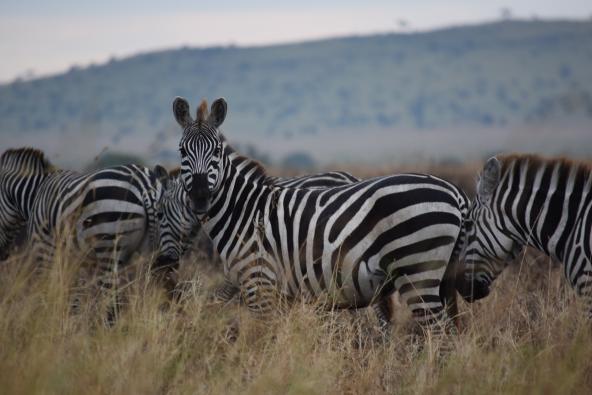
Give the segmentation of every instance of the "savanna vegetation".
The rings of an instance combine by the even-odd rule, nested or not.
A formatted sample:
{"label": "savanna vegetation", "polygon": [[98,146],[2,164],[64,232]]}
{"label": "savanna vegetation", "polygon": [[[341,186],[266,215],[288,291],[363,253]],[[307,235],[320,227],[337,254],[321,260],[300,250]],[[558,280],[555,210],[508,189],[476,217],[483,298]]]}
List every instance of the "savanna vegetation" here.
{"label": "savanna vegetation", "polygon": [[[81,263],[59,253],[50,267],[35,268],[25,255],[15,256],[0,266],[0,388],[2,393],[92,394],[287,393],[297,394],[386,393],[468,393],[588,393],[592,388],[592,326],[584,317],[577,298],[564,280],[560,266],[546,257],[527,251],[496,282],[494,290],[489,297],[471,306],[460,301],[461,333],[453,339],[453,350],[447,358],[438,359],[435,352],[438,345],[418,337],[412,327],[409,313],[394,300],[396,311],[393,328],[386,340],[381,337],[374,314],[370,310],[328,312],[311,305],[298,303],[269,321],[261,322],[236,301],[223,306],[208,301],[209,291],[223,279],[215,264],[197,253],[185,258],[179,274],[184,290],[179,301],[171,303],[161,288],[149,277],[145,257],[140,257],[132,267],[134,280],[124,290],[125,306],[116,325],[106,327],[96,307],[108,304],[107,296],[93,297],[92,282],[80,282]],[[434,171],[472,186],[476,167],[439,167]],[[370,176],[370,169],[358,169],[357,175]],[[228,331],[237,328],[239,336],[233,341]]]}

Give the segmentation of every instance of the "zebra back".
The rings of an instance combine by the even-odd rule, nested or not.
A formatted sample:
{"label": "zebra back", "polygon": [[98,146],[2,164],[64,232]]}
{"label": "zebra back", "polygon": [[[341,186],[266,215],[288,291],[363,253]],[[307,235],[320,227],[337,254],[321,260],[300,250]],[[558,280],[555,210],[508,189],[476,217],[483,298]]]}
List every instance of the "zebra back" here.
{"label": "zebra back", "polygon": [[113,260],[123,263],[138,249],[153,250],[159,243],[159,222],[157,217],[162,191],[162,186],[156,175],[150,169],[135,165],[125,165],[112,167],[84,174],[68,171],[57,172],[49,176],[42,184],[35,199],[33,207],[34,214],[29,224],[29,239],[37,247],[34,253],[50,257],[56,246],[57,239],[64,230],[71,229],[80,250],[91,250],[99,261],[108,266]]}
{"label": "zebra back", "polygon": [[[175,168],[169,172],[169,177],[161,207],[162,214],[160,227],[161,233],[159,255],[167,257],[169,261],[177,261],[185,254],[200,231],[200,221],[190,208],[189,196],[183,187],[180,175],[180,168]],[[290,178],[268,177],[265,183],[286,188],[327,188],[351,184],[359,179],[346,172],[335,171]]]}

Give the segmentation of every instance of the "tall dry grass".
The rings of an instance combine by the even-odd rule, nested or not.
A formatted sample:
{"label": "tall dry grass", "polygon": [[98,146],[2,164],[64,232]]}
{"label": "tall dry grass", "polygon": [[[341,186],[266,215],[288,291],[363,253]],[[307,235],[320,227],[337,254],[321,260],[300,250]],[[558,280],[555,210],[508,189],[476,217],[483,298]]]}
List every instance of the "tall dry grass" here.
{"label": "tall dry grass", "polygon": [[[451,354],[443,361],[435,357],[436,344],[417,339],[405,308],[396,310],[394,328],[385,342],[380,336],[374,315],[368,310],[325,312],[312,305],[297,303],[268,322],[262,322],[237,303],[221,306],[208,303],[209,290],[223,279],[214,264],[190,257],[183,263],[181,277],[187,284],[180,302],[170,304],[163,290],[151,281],[141,259],[132,269],[135,279],[125,290],[126,305],[115,327],[106,327],[97,311],[105,309],[109,301],[105,294],[96,299],[91,284],[79,281],[80,263],[59,254],[49,268],[37,269],[24,257],[17,257],[0,265],[0,394],[113,394],[274,393],[283,394],[400,393],[405,394],[476,393],[530,394],[535,393],[592,393],[592,324],[585,319],[577,298],[564,280],[561,268],[545,257],[529,251],[497,280],[492,294],[484,300],[472,305],[459,302],[463,331],[455,338]],[[361,177],[404,171],[417,171],[437,174],[453,181],[471,193],[480,166],[427,165],[423,168],[345,169]],[[227,332],[235,321],[240,331],[236,342],[229,342]],[[72,306],[74,298],[81,301],[74,310]]]}
{"label": "tall dry grass", "polygon": [[[460,304],[464,331],[455,339],[452,354],[440,363],[434,356],[432,344],[418,340],[410,328],[407,313],[398,311],[395,326],[387,342],[380,339],[372,312],[323,312],[313,306],[298,303],[269,322],[261,322],[236,303],[225,306],[208,304],[208,289],[222,279],[211,267],[189,259],[184,264],[182,276],[187,282],[181,302],[170,304],[161,289],[148,278],[141,264],[138,277],[125,290],[127,303],[116,326],[107,328],[97,313],[92,293],[78,282],[78,264],[59,258],[50,268],[33,270],[33,265],[21,257],[5,263],[0,272],[0,392],[7,394],[80,394],[291,393],[414,393],[586,393],[592,390],[592,332],[573,293],[566,285],[560,269],[545,257],[529,254],[499,279],[491,296],[475,305]],[[236,318],[241,332],[235,342],[229,342],[225,332]],[[84,300],[75,312],[72,308],[73,294]],[[105,296],[98,303],[107,303]]]}

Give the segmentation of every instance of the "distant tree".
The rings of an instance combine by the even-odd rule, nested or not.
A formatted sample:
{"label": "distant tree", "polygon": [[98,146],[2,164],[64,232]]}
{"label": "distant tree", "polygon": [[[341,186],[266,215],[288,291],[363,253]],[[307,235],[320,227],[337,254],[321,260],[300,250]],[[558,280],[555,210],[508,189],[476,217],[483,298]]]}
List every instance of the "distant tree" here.
{"label": "distant tree", "polygon": [[500,9],[500,15],[502,20],[508,20],[512,19],[512,13],[511,9],[507,7],[504,7]]}
{"label": "distant tree", "polygon": [[239,147],[240,151],[243,152],[247,156],[260,162],[265,165],[271,165],[272,163],[270,156],[266,153],[259,150],[256,146],[249,144],[248,144],[243,148],[245,149]]}
{"label": "distant tree", "polygon": [[314,168],[316,164],[315,160],[308,153],[304,152],[295,152],[287,155],[282,161],[282,167],[287,169],[302,170],[308,170]]}

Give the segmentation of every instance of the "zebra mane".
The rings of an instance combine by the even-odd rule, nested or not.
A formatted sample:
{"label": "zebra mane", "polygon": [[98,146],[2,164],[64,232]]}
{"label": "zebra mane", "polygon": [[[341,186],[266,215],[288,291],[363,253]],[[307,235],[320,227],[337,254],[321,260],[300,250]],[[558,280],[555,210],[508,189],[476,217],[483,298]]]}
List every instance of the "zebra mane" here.
{"label": "zebra mane", "polygon": [[197,122],[201,123],[207,121],[208,117],[208,104],[206,99],[202,100],[198,108],[197,107],[196,122]]}
{"label": "zebra mane", "polygon": [[540,168],[546,166],[559,166],[559,175],[567,177],[567,176],[572,169],[576,172],[576,178],[583,177],[589,177],[592,172],[592,164],[588,162],[574,160],[564,157],[559,156],[555,157],[545,157],[533,154],[521,154],[515,153],[511,154],[496,156],[501,163],[501,171],[502,177],[514,164],[518,169],[525,165],[531,168]]}
{"label": "zebra mane", "polygon": [[46,157],[41,150],[29,147],[25,147],[26,148],[10,149],[6,150],[0,157],[0,170],[5,170],[19,172],[27,174],[41,174],[50,172],[56,170]]}
{"label": "zebra mane", "polygon": [[575,168],[582,171],[591,172],[592,170],[592,163],[583,161],[579,161],[560,156],[554,157],[546,157],[534,154],[525,154],[514,153],[497,156],[502,165],[502,173],[504,172],[515,162],[519,164],[523,164],[528,163],[528,167],[539,167],[559,164],[561,167],[568,168]]}
{"label": "zebra mane", "polygon": [[[252,174],[253,179],[259,181],[263,180],[262,184],[269,185],[274,183],[273,177],[267,177],[267,172],[264,166],[260,162],[256,160],[240,154],[236,151],[230,145],[226,144],[226,149],[229,154],[233,154],[231,160],[236,164],[245,164],[245,169],[248,169],[250,171],[254,169],[254,171]],[[220,132],[220,136],[225,140],[224,136]]]}

